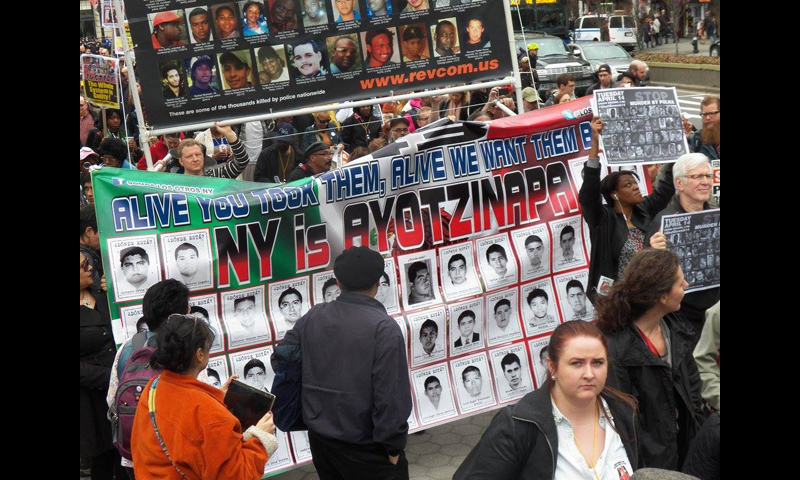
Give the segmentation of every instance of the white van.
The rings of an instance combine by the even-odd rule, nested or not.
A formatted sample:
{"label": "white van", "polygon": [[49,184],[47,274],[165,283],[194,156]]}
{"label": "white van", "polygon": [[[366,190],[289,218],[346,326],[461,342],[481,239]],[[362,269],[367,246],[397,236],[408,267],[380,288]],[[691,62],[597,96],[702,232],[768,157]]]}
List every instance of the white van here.
{"label": "white van", "polygon": [[582,16],[575,20],[574,28],[571,32],[574,42],[606,41],[610,41],[618,44],[627,50],[632,50],[636,47],[635,25],[633,16],[615,13],[607,15],[590,15]]}

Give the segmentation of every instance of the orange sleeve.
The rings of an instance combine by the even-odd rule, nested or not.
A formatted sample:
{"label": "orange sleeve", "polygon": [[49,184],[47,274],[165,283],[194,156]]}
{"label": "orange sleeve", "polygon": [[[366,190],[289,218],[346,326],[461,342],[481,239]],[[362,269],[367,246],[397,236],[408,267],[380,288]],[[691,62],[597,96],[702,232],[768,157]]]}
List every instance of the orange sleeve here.
{"label": "orange sleeve", "polygon": [[269,461],[265,447],[255,438],[244,441],[237,421],[233,417],[231,421],[227,420],[207,425],[203,428],[202,435],[196,439],[197,453],[201,458],[197,459],[197,465],[203,465],[200,478],[223,478],[233,480],[250,480],[263,478],[265,464]]}

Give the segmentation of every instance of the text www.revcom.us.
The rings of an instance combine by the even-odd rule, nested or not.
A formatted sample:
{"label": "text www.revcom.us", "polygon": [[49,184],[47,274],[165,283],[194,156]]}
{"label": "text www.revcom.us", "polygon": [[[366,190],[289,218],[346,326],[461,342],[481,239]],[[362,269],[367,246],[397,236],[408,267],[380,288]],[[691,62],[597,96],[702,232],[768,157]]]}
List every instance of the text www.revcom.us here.
{"label": "text www.revcom.us", "polygon": [[449,78],[469,74],[494,70],[499,69],[499,62],[496,60],[490,60],[473,63],[469,63],[416,71],[406,74],[407,73],[360,80],[362,90],[407,84],[411,83],[422,82],[429,80]]}

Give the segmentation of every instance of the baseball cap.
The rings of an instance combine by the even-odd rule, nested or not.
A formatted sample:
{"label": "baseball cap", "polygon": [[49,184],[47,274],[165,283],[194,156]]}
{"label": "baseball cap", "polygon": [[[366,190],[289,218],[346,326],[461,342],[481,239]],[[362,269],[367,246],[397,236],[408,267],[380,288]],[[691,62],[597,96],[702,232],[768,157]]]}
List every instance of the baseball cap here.
{"label": "baseball cap", "polygon": [[81,161],[85,160],[88,156],[93,155],[99,155],[89,147],[82,147],[80,150],[80,159]]}
{"label": "baseball cap", "polygon": [[176,15],[173,11],[168,11],[164,12],[160,12],[154,17],[153,24],[153,28],[163,23],[182,22],[182,19]]}
{"label": "baseball cap", "polygon": [[536,89],[532,87],[526,87],[522,92],[522,96],[524,100],[532,103],[535,102],[540,102],[542,101]]}
{"label": "baseball cap", "polygon": [[599,66],[597,70],[597,73],[601,73],[599,72],[603,71],[607,73],[610,74],[612,73],[611,68],[608,64],[603,64]]}

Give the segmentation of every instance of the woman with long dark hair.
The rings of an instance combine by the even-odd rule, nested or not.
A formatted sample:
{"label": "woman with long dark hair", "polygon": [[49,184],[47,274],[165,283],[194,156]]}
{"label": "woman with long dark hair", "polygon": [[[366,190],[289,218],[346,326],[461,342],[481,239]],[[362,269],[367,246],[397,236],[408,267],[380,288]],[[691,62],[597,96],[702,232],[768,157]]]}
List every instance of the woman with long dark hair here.
{"label": "woman with long dark hair", "polygon": [[637,432],[636,404],[634,398],[606,386],[606,378],[610,369],[605,338],[593,324],[583,321],[571,321],[560,325],[551,336],[547,361],[548,379],[545,385],[524,397],[515,405],[507,407],[497,414],[479,442],[465,460],[454,476],[454,480],[475,479],[544,479],[565,480],[608,478],[618,478],[618,469],[624,466],[629,473],[642,465]]}
{"label": "woman with long dark hair", "polygon": [[703,420],[700,376],[691,349],[692,332],[685,320],[678,312],[687,286],[676,254],[667,250],[646,249],[633,256],[625,272],[625,279],[614,284],[606,295],[596,297],[597,325],[604,332],[610,348],[610,360],[613,367],[608,383],[637,398],[643,427],[641,434],[645,466],[679,471],[691,441]]}
{"label": "woman with long dark hair", "polygon": [[249,428],[242,435],[240,422],[226,407],[223,400],[226,392],[198,380],[197,375],[207,368],[214,335],[207,323],[192,316],[182,315],[171,315],[157,333],[157,347],[152,356],[155,366],[163,369],[162,373],[149,382],[143,391],[135,416],[131,442],[136,479],[187,478],[189,471],[193,474],[192,478],[249,479],[261,478],[268,458],[278,447],[271,412],[266,414],[256,425]]}

